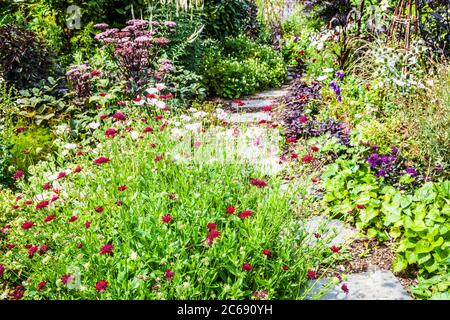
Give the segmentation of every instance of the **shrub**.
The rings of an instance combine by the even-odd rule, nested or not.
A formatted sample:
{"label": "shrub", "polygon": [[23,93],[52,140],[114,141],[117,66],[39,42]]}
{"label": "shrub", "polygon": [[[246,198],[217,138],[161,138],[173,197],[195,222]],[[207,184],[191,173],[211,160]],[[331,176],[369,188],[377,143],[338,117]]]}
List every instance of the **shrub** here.
{"label": "shrub", "polygon": [[8,25],[0,28],[0,72],[2,72],[4,78],[10,85],[14,85],[18,90],[36,85],[40,80],[44,79],[50,74],[52,67],[51,54],[42,41],[37,38],[35,34],[15,25]]}
{"label": "shrub", "polygon": [[245,95],[249,95],[254,93],[258,90],[278,86],[283,83],[286,75],[286,69],[281,54],[274,51],[268,46],[258,44],[243,36],[235,38],[227,38],[224,43],[222,49],[217,45],[210,46],[206,53],[205,60],[205,65],[203,75],[205,80],[207,79],[210,92],[219,96],[229,98],[235,98]]}

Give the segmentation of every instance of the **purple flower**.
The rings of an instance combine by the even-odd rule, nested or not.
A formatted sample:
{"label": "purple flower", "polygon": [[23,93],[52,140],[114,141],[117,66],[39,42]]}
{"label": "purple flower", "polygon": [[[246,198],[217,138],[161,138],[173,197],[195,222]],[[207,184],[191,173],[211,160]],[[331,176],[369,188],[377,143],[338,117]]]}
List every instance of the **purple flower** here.
{"label": "purple flower", "polygon": [[382,177],[386,176],[387,172],[385,170],[381,169],[379,170],[375,173],[376,178],[377,177]]}
{"label": "purple flower", "polygon": [[379,154],[375,153],[369,157],[367,161],[372,169],[378,166],[380,159],[380,158]]}
{"label": "purple flower", "polygon": [[341,79],[345,77],[345,72],[341,70],[339,72],[338,70],[335,74],[336,77]]}
{"label": "purple flower", "polygon": [[407,167],[406,169],[406,173],[410,175],[412,177],[414,177],[418,175],[418,174],[415,168],[411,167]]}
{"label": "purple flower", "polygon": [[396,146],[392,146],[391,154],[394,156],[398,154],[398,148]]}

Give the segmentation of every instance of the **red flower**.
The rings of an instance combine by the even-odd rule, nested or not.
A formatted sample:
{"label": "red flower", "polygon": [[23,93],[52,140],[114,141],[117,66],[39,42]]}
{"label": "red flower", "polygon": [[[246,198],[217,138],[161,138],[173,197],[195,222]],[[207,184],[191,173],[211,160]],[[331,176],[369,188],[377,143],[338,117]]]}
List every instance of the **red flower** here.
{"label": "red flower", "polygon": [[69,283],[72,278],[72,276],[70,275],[63,275],[61,278],[62,283],[67,285]]}
{"label": "red flower", "polygon": [[64,172],[59,172],[57,178],[57,179],[61,179],[65,177],[67,175],[66,172],[62,171]]}
{"label": "red flower", "polygon": [[30,205],[34,202],[32,200],[28,200],[25,202],[26,205]]}
{"label": "red flower", "polygon": [[79,250],[80,249],[83,247],[83,244],[81,243],[77,243],[76,246]]}
{"label": "red flower", "polygon": [[110,256],[113,252],[114,246],[111,244],[106,244],[100,248],[100,254],[104,255],[106,254],[110,254]]}
{"label": "red flower", "polygon": [[74,173],[80,173],[82,170],[83,169],[79,166],[74,169]]}
{"label": "red flower", "polygon": [[91,225],[92,222],[90,221],[86,221],[85,226],[86,229],[89,229]]}
{"label": "red flower", "polygon": [[117,200],[116,203],[117,206],[122,206],[123,205],[123,201],[121,200]]}
{"label": "red flower", "polygon": [[213,230],[217,228],[217,224],[213,223],[209,223],[208,222],[207,227],[209,230]]}
{"label": "red flower", "polygon": [[104,211],[103,207],[99,206],[100,207],[96,207],[95,210],[97,213],[100,213]]}
{"label": "red flower", "polygon": [[156,144],[153,143],[149,146],[151,146],[151,148],[156,148]]}
{"label": "red flower", "polygon": [[43,255],[44,254],[48,251],[49,247],[48,245],[45,245],[39,248],[39,255]]}
{"label": "red flower", "polygon": [[46,285],[46,281],[42,281],[38,284],[37,289],[38,291],[42,291],[45,287]]}
{"label": "red flower", "polygon": [[16,202],[21,200],[22,198],[22,196],[18,195],[15,199]]}
{"label": "red flower", "polygon": [[341,287],[341,288],[347,295],[349,292],[349,290],[347,284],[343,284]]}
{"label": "red flower", "polygon": [[27,130],[26,129],[25,127],[19,127],[14,130],[16,135],[17,135]]}
{"label": "red flower", "polygon": [[158,162],[162,160],[163,158],[163,156],[161,155],[157,155],[159,156],[156,156],[154,160],[156,161],[154,162]]}
{"label": "red flower", "polygon": [[251,271],[253,269],[252,265],[247,262],[245,262],[242,267],[243,270],[247,271]]}
{"label": "red flower", "polygon": [[99,93],[99,96],[104,97],[107,95],[106,93],[102,92],[103,93]]}
{"label": "red flower", "polygon": [[272,256],[271,255],[271,253],[269,249],[265,249],[262,251],[263,255],[264,255],[268,257]]}
{"label": "red flower", "polygon": [[302,158],[302,162],[305,164],[308,164],[314,160],[314,157],[310,155],[306,155]]}
{"label": "red flower", "polygon": [[59,199],[59,197],[55,195],[56,196],[52,196],[51,201],[52,202],[53,202]]}
{"label": "red flower", "polygon": [[26,222],[22,224],[21,228],[25,230],[26,230],[34,226],[35,225],[33,221],[26,221]]}
{"label": "red flower", "polygon": [[270,105],[266,105],[268,106],[264,106],[262,110],[264,111],[262,112],[271,112],[272,110],[272,106]]}
{"label": "red flower", "polygon": [[95,165],[96,164],[102,164],[107,163],[111,160],[105,157],[100,157],[94,160]]}
{"label": "red flower", "polygon": [[161,115],[157,115],[156,117],[155,115],[155,120],[162,120],[163,118],[163,116]]}
{"label": "red flower", "polygon": [[361,210],[364,210],[365,209],[365,205],[357,205],[357,208]]}
{"label": "red flower", "polygon": [[287,143],[293,143],[297,142],[297,139],[294,137],[289,137],[286,139]]}
{"label": "red flower", "polygon": [[24,286],[17,286],[14,291],[13,294],[12,300],[18,300],[22,298],[25,292],[24,288],[22,287]]}
{"label": "red flower", "polygon": [[230,206],[226,208],[226,213],[229,214],[234,214],[236,210],[237,209],[233,206]]}
{"label": "red flower", "polygon": [[2,278],[4,273],[5,267],[3,264],[0,264],[0,278]]}
{"label": "red flower", "polygon": [[74,222],[79,218],[76,216],[72,216],[69,220],[69,222]]}
{"label": "red flower", "polygon": [[310,150],[313,152],[318,152],[319,150],[320,149],[316,146],[311,146]]}
{"label": "red flower", "polygon": [[108,286],[108,281],[104,280],[101,280],[97,282],[95,286],[96,290],[100,293],[101,293],[105,292]]}
{"label": "red flower", "polygon": [[330,247],[330,250],[335,253],[339,253],[340,249],[340,248],[334,245]]}
{"label": "red flower", "polygon": [[290,268],[286,265],[283,265],[282,268],[284,271],[288,271],[289,269]]}
{"label": "red flower", "polygon": [[127,186],[125,185],[120,186],[118,187],[118,191],[122,192],[126,190],[127,190]]}
{"label": "red flower", "polygon": [[207,241],[210,246],[213,244],[214,240],[220,236],[220,232],[218,230],[214,229],[210,229],[210,231],[207,236]]}
{"label": "red flower", "polygon": [[162,216],[162,219],[161,217],[163,224],[167,224],[171,222],[172,222],[172,216],[169,214],[165,214],[167,215]]}
{"label": "red flower", "polygon": [[250,182],[250,184],[259,187],[257,188],[262,188],[267,186],[268,185],[266,181],[258,179],[251,179]]}
{"label": "red flower", "polygon": [[100,119],[103,119],[101,120],[108,118],[108,115],[104,114],[106,115],[102,115],[101,114]]}
{"label": "red flower", "polygon": [[108,128],[105,132],[105,136],[108,138],[114,138],[118,131],[114,128]]}
{"label": "red flower", "polygon": [[164,130],[167,126],[167,122],[163,123],[159,128],[159,130],[160,132],[164,131]]}
{"label": "red flower", "polygon": [[97,70],[94,70],[90,72],[90,76],[92,77],[101,75],[101,71]]}
{"label": "red flower", "polygon": [[14,176],[12,176],[15,181],[17,181],[23,178],[25,174],[23,171],[17,171],[12,175]]}
{"label": "red flower", "polygon": [[126,119],[126,117],[123,113],[119,112],[117,112],[111,117],[114,119],[118,121],[122,121]]}
{"label": "red flower", "polygon": [[239,218],[244,219],[249,217],[254,213],[250,210],[244,210],[246,211],[242,211],[238,216]]}
{"label": "red flower", "polygon": [[34,245],[36,246],[31,246],[28,250],[28,254],[29,258],[33,258],[34,254],[38,251],[39,247],[38,245]]}
{"label": "red flower", "polygon": [[299,121],[302,123],[305,123],[309,121],[307,120],[309,120],[307,116],[303,115],[299,117]]}
{"label": "red flower", "polygon": [[153,128],[149,127],[147,127],[143,129],[143,132],[146,133],[152,133],[153,132]]}
{"label": "red flower", "polygon": [[316,279],[317,277],[317,272],[313,271],[308,271],[307,275],[308,277],[308,278],[312,279]]}
{"label": "red flower", "polygon": [[263,119],[261,120],[256,124],[260,125],[268,123],[266,122],[268,121]]}
{"label": "red flower", "polygon": [[291,154],[291,159],[297,159],[298,158],[298,154],[294,152]]}
{"label": "red flower", "polygon": [[167,269],[164,273],[164,277],[168,280],[172,279],[174,277],[175,273],[175,272],[170,269]]}

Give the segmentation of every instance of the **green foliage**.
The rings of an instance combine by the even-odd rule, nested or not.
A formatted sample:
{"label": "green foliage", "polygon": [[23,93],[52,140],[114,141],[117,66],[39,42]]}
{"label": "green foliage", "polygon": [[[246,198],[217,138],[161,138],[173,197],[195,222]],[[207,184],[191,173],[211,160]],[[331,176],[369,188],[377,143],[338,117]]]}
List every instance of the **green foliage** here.
{"label": "green foliage", "polygon": [[38,39],[34,33],[15,25],[8,25],[0,28],[0,73],[9,84],[14,86],[18,89],[30,87],[35,85],[42,79],[49,75],[52,66],[50,53],[42,41]]}
{"label": "green foliage", "polygon": [[428,279],[427,278],[419,277],[419,283],[411,287],[412,292],[416,297],[421,299],[442,300],[450,300],[450,273],[434,276]]}
{"label": "green foliage", "polygon": [[286,68],[282,57],[280,53],[276,52],[268,46],[258,44],[243,36],[235,38],[227,38],[223,44],[223,49],[216,45],[211,46],[208,50],[205,59],[204,79],[208,81],[208,85],[211,92],[220,96],[230,98],[235,98],[245,95],[253,94],[257,90],[281,85],[285,79],[286,73]]}

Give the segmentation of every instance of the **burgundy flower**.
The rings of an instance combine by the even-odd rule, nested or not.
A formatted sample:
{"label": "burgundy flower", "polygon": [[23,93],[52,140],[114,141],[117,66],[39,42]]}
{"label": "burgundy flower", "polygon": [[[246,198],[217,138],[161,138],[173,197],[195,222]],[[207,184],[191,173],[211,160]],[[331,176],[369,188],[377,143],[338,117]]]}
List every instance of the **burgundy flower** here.
{"label": "burgundy flower", "polygon": [[35,246],[31,246],[28,250],[28,254],[29,258],[33,258],[34,254],[38,251],[39,247],[38,245],[33,245]]}
{"label": "burgundy flower", "polygon": [[210,246],[213,244],[214,240],[220,236],[220,232],[218,230],[214,229],[210,229],[210,231],[207,236],[207,241]]}
{"label": "burgundy flower", "polygon": [[2,278],[4,273],[5,267],[3,264],[0,264],[0,278]]}
{"label": "burgundy flower", "polygon": [[18,300],[22,298],[25,292],[25,288],[24,290],[23,286],[17,286],[14,291],[12,296],[12,300]]}
{"label": "burgundy flower", "polygon": [[153,128],[149,127],[147,127],[143,129],[143,132],[146,133],[152,133],[153,132]]}
{"label": "burgundy flower", "polygon": [[71,275],[63,275],[61,278],[62,283],[66,285],[71,281],[72,277]]}
{"label": "burgundy flower", "polygon": [[307,116],[303,115],[299,117],[299,121],[302,123],[305,123],[309,121],[307,120],[309,120]]}
{"label": "burgundy flower", "polygon": [[42,291],[45,287],[46,285],[46,281],[42,281],[38,284],[37,289],[38,291]]}
{"label": "burgundy flower", "polygon": [[340,252],[340,248],[334,245],[330,247],[330,250],[335,253],[339,253]]}
{"label": "burgundy flower", "polygon": [[85,226],[86,229],[89,229],[91,225],[92,222],[90,221],[86,221]]}
{"label": "burgundy flower", "polygon": [[15,210],[19,209],[21,207],[18,205],[14,205],[11,207]]}
{"label": "burgundy flower", "polygon": [[297,139],[294,137],[289,137],[286,139],[287,143],[293,143],[297,142]]}
{"label": "burgundy flower", "polygon": [[238,214],[239,218],[244,219],[249,217],[254,213],[250,210],[244,210],[246,211],[242,211],[239,215]]}
{"label": "burgundy flower", "polygon": [[291,159],[297,159],[298,158],[298,154],[294,152],[291,154]]}
{"label": "burgundy flower", "polygon": [[250,182],[250,184],[255,186],[259,188],[262,188],[267,186],[268,185],[266,181],[258,179],[251,179]]}
{"label": "burgundy flower", "polygon": [[94,160],[95,165],[96,164],[102,164],[107,163],[111,160],[108,158],[104,157],[100,157]]}
{"label": "burgundy flower", "polygon": [[34,226],[36,224],[32,221],[26,221],[26,222],[22,224],[21,228],[25,230],[26,230]]}
{"label": "burgundy flower", "polygon": [[105,131],[105,136],[108,138],[114,138],[117,133],[117,130],[114,128],[110,128]]}
{"label": "burgundy flower", "polygon": [[245,262],[242,267],[243,270],[247,271],[251,271],[253,268],[251,264],[247,262]]}
{"label": "burgundy flower", "polygon": [[217,228],[217,224],[213,223],[209,223],[208,222],[207,227],[209,230],[213,230]]}
{"label": "burgundy flower", "polygon": [[74,222],[79,219],[78,218],[77,216],[72,216],[69,220],[69,222]]}
{"label": "burgundy flower", "polygon": [[121,200],[117,200],[116,203],[117,206],[122,206],[123,205],[123,201]]}
{"label": "burgundy flower", "polygon": [[25,127],[19,127],[15,129],[15,134],[17,135],[27,130],[26,129]]}
{"label": "burgundy flower", "polygon": [[76,246],[79,250],[80,249],[83,247],[83,244],[81,243],[77,243]]}
{"label": "burgundy flower", "polygon": [[349,290],[347,284],[343,284],[341,287],[341,288],[347,295],[349,292]]}
{"label": "burgundy flower", "polygon": [[263,255],[264,255],[268,257],[272,256],[271,255],[271,253],[269,249],[265,249],[262,251]]}
{"label": "burgundy flower", "polygon": [[112,116],[113,118],[114,119],[118,121],[122,121],[126,119],[126,117],[123,113],[119,112],[117,112]]}
{"label": "burgundy flower", "polygon": [[80,173],[82,170],[83,169],[79,166],[75,168],[73,172],[76,173]]}
{"label": "burgundy flower", "polygon": [[150,148],[154,148],[152,149],[156,148],[156,144],[152,143],[150,146],[152,147]]}
{"label": "burgundy flower", "polygon": [[17,181],[23,178],[25,174],[23,171],[17,171],[12,175],[14,176],[12,176],[15,181]]}
{"label": "burgundy flower", "polygon": [[356,207],[361,210],[364,210],[365,209],[365,205],[357,205]]}
{"label": "burgundy flower", "polygon": [[30,205],[34,202],[32,200],[28,200],[25,202],[26,205]]}
{"label": "burgundy flower", "polygon": [[234,214],[236,210],[237,209],[233,206],[230,206],[226,208],[226,213],[232,215],[230,214]]}
{"label": "burgundy flower", "polygon": [[286,265],[283,265],[282,268],[284,271],[288,271],[289,269],[290,268]]}
{"label": "burgundy flower", "polygon": [[96,207],[95,210],[97,213],[100,213],[104,211],[103,207],[99,206],[100,207]]}
{"label": "burgundy flower", "polygon": [[270,105],[266,105],[268,106],[264,106],[262,110],[264,111],[262,112],[271,112],[272,110],[272,106]]}
{"label": "burgundy flower", "polygon": [[308,164],[312,162],[314,159],[314,157],[310,155],[306,155],[302,158],[302,162],[305,164]]}
{"label": "burgundy flower", "polygon": [[167,224],[171,222],[172,222],[172,216],[169,214],[165,214],[167,215],[162,216],[162,219],[161,217],[163,224]]}
{"label": "burgundy flower", "polygon": [[59,199],[59,197],[55,195],[53,197],[52,195],[51,202],[54,202]]}
{"label": "burgundy flower", "polygon": [[163,116],[161,115],[157,115],[156,117],[155,115],[155,120],[162,120],[163,118]]}
{"label": "burgundy flower", "polygon": [[39,255],[43,255],[44,254],[48,251],[49,247],[48,245],[43,245],[45,246],[41,246],[39,249]]}
{"label": "burgundy flower", "polygon": [[47,200],[45,200],[40,202],[36,205],[36,209],[42,209],[48,206],[51,203]]}
{"label": "burgundy flower", "polygon": [[127,190],[127,186],[125,185],[120,186],[118,187],[118,191],[122,192],[126,190]]}
{"label": "burgundy flower", "polygon": [[108,286],[108,281],[104,280],[101,280],[97,282],[95,286],[96,290],[100,293],[101,293],[105,292]]}
{"label": "burgundy flower", "polygon": [[156,161],[154,162],[158,162],[162,160],[163,158],[163,156],[161,155],[157,155],[154,160]]}
{"label": "burgundy flower", "polygon": [[316,146],[311,146],[310,150],[313,152],[318,152],[319,150],[320,149]]}
{"label": "burgundy flower", "polygon": [[171,280],[174,277],[175,273],[175,272],[170,269],[168,269],[164,272],[164,276],[167,280]]}
{"label": "burgundy flower", "polygon": [[65,177],[66,177],[67,173],[66,175],[66,172],[62,171],[64,172],[59,172],[57,176],[57,179],[61,179]]}
{"label": "burgundy flower", "polygon": [[108,118],[108,115],[106,114],[102,115],[100,115],[100,119],[103,119],[101,120]]}
{"label": "burgundy flower", "polygon": [[317,272],[313,271],[308,271],[307,275],[309,279],[316,279],[317,277]]}
{"label": "burgundy flower", "polygon": [[100,248],[100,254],[104,255],[107,254],[111,255],[113,252],[114,247],[113,246],[112,244],[106,244]]}

